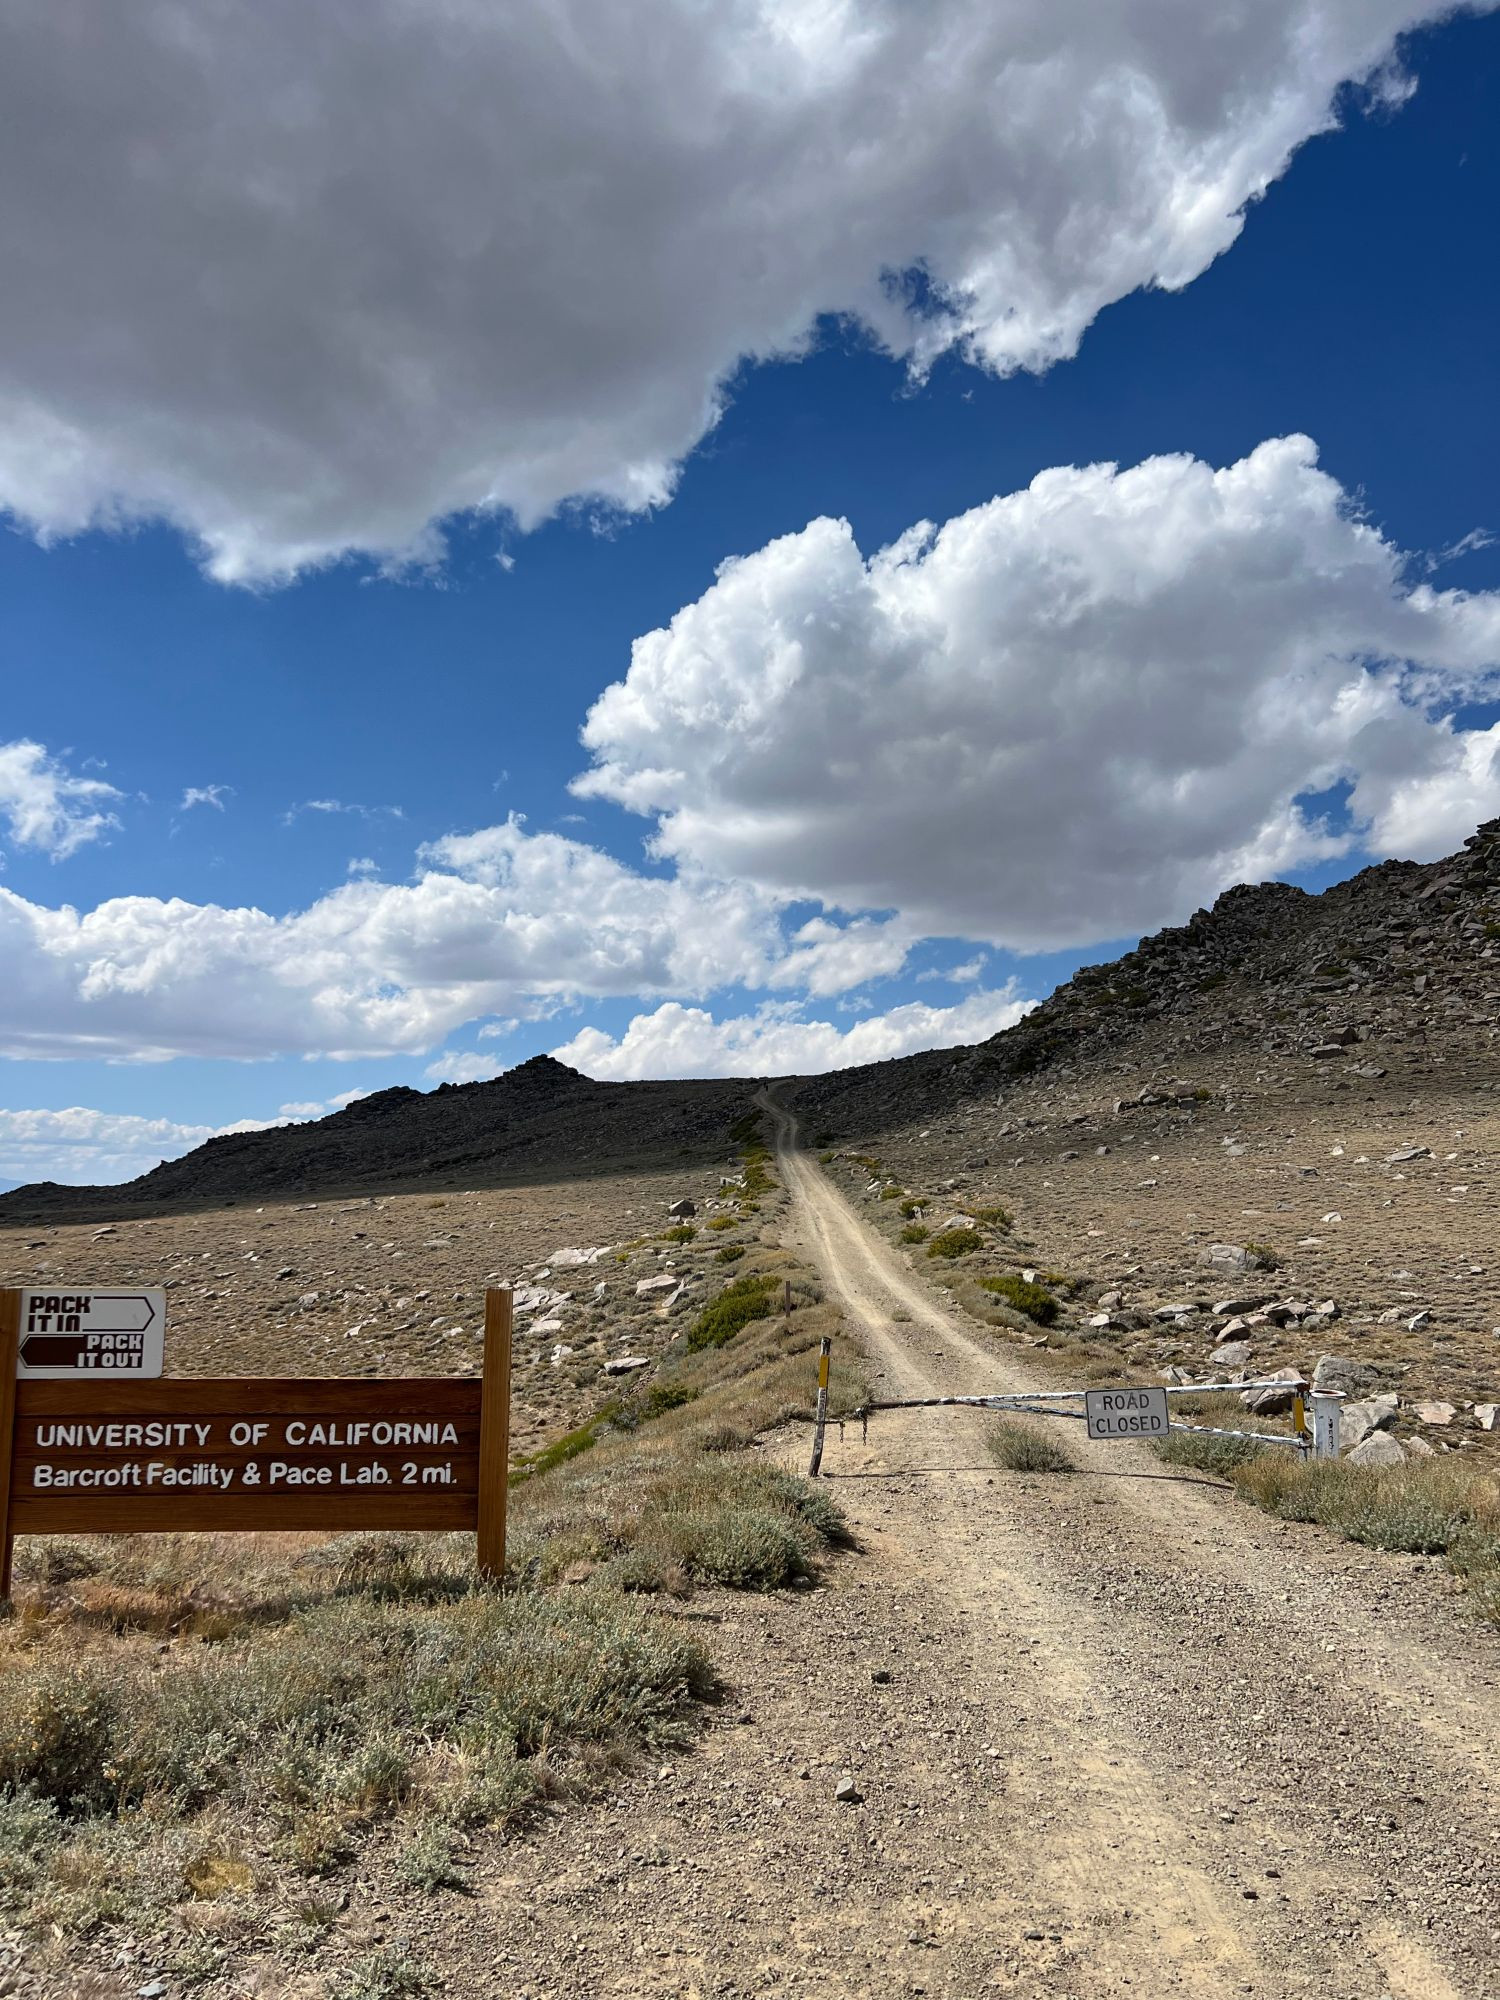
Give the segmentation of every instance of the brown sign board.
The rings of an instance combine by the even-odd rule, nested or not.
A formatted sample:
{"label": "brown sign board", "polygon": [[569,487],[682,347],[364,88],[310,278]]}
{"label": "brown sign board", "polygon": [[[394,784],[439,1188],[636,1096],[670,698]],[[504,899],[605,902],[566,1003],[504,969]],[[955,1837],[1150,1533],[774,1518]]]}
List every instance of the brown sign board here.
{"label": "brown sign board", "polygon": [[481,1571],[503,1570],[508,1451],[511,1293],[491,1290],[486,1296],[484,1376],[376,1380],[337,1378],[14,1379],[22,1294],[0,1292],[0,1597],[8,1596],[10,1537],[16,1533],[228,1532],[458,1529],[478,1533]]}

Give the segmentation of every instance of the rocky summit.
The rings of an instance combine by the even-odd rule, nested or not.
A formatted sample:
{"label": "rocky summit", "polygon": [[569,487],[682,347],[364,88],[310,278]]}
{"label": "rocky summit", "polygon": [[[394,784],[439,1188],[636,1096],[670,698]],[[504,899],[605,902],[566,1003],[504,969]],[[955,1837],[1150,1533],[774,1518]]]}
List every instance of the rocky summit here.
{"label": "rocky summit", "polygon": [[272,1198],[370,1192],[400,1187],[484,1184],[602,1173],[624,1161],[643,1168],[722,1153],[727,1126],[749,1106],[753,1086],[743,1081],[599,1083],[542,1054],[490,1081],[441,1086],[429,1093],[399,1086],[360,1099],[320,1120],[216,1137],[190,1153],[117,1187],[68,1187],[46,1182],[24,1186],[0,1198],[0,1222],[143,1214]]}
{"label": "rocky summit", "polygon": [[808,1112],[873,1132],[974,1098],[1051,1082],[1066,1091],[1102,1074],[1120,1077],[1119,1094],[1147,1102],[1192,1094],[1193,1079],[1175,1074],[1206,1062],[1252,1064],[1259,1090],[1291,1066],[1326,1065],[1332,1083],[1349,1089],[1381,1081],[1393,1062],[1406,1074],[1490,1083],[1500,1076],[1494,1044],[1500,1021],[1500,820],[1491,820],[1466,841],[1461,853],[1433,864],[1387,861],[1315,895],[1281,882],[1233,887],[1183,925],[1159,931],[1112,964],[1084,968],[1015,1027],[974,1048],[944,1051],[834,1073],[803,1083],[797,1101]]}

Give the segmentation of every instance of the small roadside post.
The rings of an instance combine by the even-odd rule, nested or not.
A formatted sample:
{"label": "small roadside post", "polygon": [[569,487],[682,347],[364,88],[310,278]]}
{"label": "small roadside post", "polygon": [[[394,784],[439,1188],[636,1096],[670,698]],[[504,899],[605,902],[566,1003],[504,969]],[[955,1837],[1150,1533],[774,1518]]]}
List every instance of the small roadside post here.
{"label": "small roadside post", "polygon": [[833,1339],[825,1334],[820,1342],[818,1378],[814,1436],[808,1477],[819,1477],[823,1452],[827,1417],[831,1349]]}
{"label": "small roadside post", "polygon": [[1345,1397],[1344,1392],[1312,1390],[1311,1397],[1313,1418],[1312,1439],[1312,1457],[1318,1460],[1333,1460],[1338,1458],[1340,1450],[1341,1407]]}

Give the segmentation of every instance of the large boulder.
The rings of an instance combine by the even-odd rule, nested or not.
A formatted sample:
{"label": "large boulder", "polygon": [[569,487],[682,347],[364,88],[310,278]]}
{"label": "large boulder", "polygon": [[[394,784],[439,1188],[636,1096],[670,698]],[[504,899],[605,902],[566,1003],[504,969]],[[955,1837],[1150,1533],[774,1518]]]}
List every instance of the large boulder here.
{"label": "large boulder", "polygon": [[1265,1379],[1269,1386],[1244,1393],[1242,1399],[1253,1413],[1269,1415],[1286,1412],[1292,1408],[1299,1384],[1303,1381],[1301,1371],[1291,1366],[1277,1370]]}
{"label": "large boulder", "polygon": [[1314,1391],[1325,1393],[1341,1393],[1350,1398],[1357,1398],[1376,1388],[1380,1379],[1376,1370],[1367,1364],[1348,1357],[1324,1354],[1316,1363],[1312,1383]]}
{"label": "large boulder", "polygon": [[1347,1457],[1347,1463],[1376,1468],[1400,1465],[1406,1463],[1406,1455],[1399,1442],[1386,1431],[1376,1431],[1367,1436]]}
{"label": "large boulder", "polygon": [[1393,1395],[1383,1395],[1345,1403],[1340,1412],[1340,1441],[1345,1450],[1352,1450],[1374,1432],[1388,1428],[1395,1420],[1398,1399]]}
{"label": "large boulder", "polygon": [[1238,1340],[1229,1340],[1216,1347],[1208,1358],[1208,1366],[1216,1372],[1226,1372],[1243,1371],[1250,1364],[1251,1352],[1249,1343]]}

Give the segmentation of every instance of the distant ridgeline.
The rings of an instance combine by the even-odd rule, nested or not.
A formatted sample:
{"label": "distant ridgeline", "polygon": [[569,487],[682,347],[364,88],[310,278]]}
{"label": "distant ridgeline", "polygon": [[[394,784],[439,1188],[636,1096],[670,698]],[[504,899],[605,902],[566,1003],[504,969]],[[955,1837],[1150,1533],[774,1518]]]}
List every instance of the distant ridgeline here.
{"label": "distant ridgeline", "polygon": [[489,1082],[441,1086],[428,1094],[403,1086],[370,1095],[321,1120],[214,1138],[188,1154],[118,1186],[81,1188],[37,1182],[0,1195],[0,1223],[149,1212],[415,1185],[470,1185],[609,1172],[625,1166],[731,1157],[730,1125],[752,1107],[756,1081],[597,1083],[547,1056],[538,1056]]}
{"label": "distant ridgeline", "polygon": [[[1463,1065],[1500,1076],[1497,999],[1500,988],[1500,819],[1481,826],[1457,855],[1435,863],[1385,862],[1315,895],[1281,882],[1231,888],[1183,925],[1164,929],[1112,964],[1083,968],[1019,1024],[976,1046],[930,1052],[787,1082],[808,1141],[878,1134],[1058,1071],[1127,1074],[1243,1042],[1273,1054],[1326,1053],[1330,1036],[1429,1043]],[[755,1109],[757,1079],[601,1083],[540,1055],[488,1083],[381,1091],[317,1122],[222,1137],[119,1187],[79,1189],[41,1182],[0,1195],[0,1223],[96,1216],[417,1185],[531,1181],[728,1156],[733,1122]]]}

